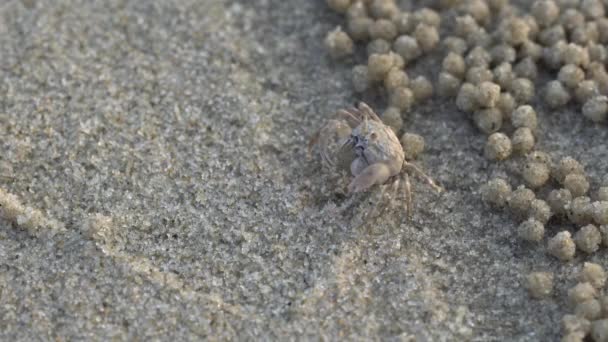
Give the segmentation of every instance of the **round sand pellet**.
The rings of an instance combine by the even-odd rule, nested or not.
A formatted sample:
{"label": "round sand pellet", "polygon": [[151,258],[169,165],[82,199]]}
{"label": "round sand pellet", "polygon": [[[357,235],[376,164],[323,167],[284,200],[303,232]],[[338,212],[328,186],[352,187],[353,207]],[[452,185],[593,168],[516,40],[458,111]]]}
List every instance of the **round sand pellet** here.
{"label": "round sand pellet", "polygon": [[412,106],[414,102],[414,96],[412,92],[409,88],[405,87],[398,87],[391,92],[389,101],[391,106],[395,107],[403,111],[408,111]]}
{"label": "round sand pellet", "polygon": [[548,0],[541,0],[534,2],[531,8],[531,12],[540,27],[547,27],[553,24],[558,18],[560,13],[560,9],[554,1]]}
{"label": "round sand pellet", "polygon": [[496,161],[503,160],[507,158],[511,155],[512,151],[512,145],[509,137],[502,133],[497,132],[492,134],[488,137],[484,151],[484,154],[487,159]]}
{"label": "round sand pellet", "polygon": [[571,42],[575,43],[582,46],[586,47],[589,58],[589,61],[593,61],[595,56],[594,57],[594,53],[597,53],[597,50],[591,52],[592,44],[598,43],[599,37],[599,29],[597,23],[593,22],[588,22],[581,27],[575,28],[570,34],[570,38]]}
{"label": "round sand pellet", "polygon": [[589,63],[586,70],[588,76],[590,76],[593,80],[599,74],[606,74],[606,68],[603,63],[598,62],[594,61]]}
{"label": "round sand pellet", "polygon": [[562,26],[567,30],[571,31],[577,27],[582,27],[585,23],[585,18],[583,14],[577,9],[573,8],[569,8],[564,11],[560,17],[559,21]]}
{"label": "round sand pellet", "polygon": [[464,112],[468,112],[470,113],[474,111],[478,107],[477,98],[477,94],[478,90],[476,86],[470,83],[463,83],[458,93],[456,101],[456,105],[458,109]]}
{"label": "round sand pellet", "polygon": [[396,25],[392,21],[388,19],[378,19],[372,23],[369,27],[369,35],[371,39],[380,39],[388,41],[393,41],[396,37],[398,33]]}
{"label": "round sand pellet", "polygon": [[534,136],[530,128],[526,127],[519,127],[513,134],[512,139],[513,152],[519,154],[526,154],[534,148],[535,140]]}
{"label": "round sand pellet", "polygon": [[480,27],[480,28],[475,31],[470,35],[466,37],[467,43],[471,46],[478,46],[486,48],[489,48],[492,42],[492,38],[493,38],[485,29]]}
{"label": "round sand pellet", "polygon": [[496,108],[488,108],[475,111],[473,118],[476,125],[482,132],[486,134],[490,134],[496,132],[501,128],[503,119],[502,114],[500,110]]}
{"label": "round sand pellet", "polygon": [[368,67],[364,65],[358,65],[353,68],[352,73],[352,78],[353,86],[356,92],[363,92],[369,88],[370,82],[368,72]]}
{"label": "round sand pellet", "polygon": [[415,102],[422,102],[432,97],[434,91],[432,83],[425,77],[421,75],[417,77],[411,81],[410,87],[414,95]]}
{"label": "round sand pellet", "polygon": [[575,89],[585,78],[585,74],[583,70],[579,66],[572,64],[565,64],[560,70],[558,74],[558,79],[562,84],[571,89]]}
{"label": "round sand pellet", "polygon": [[579,249],[586,253],[592,253],[596,251],[599,247],[600,243],[602,242],[602,238],[600,232],[596,226],[590,224],[583,227],[576,233],[574,238],[578,249]]}
{"label": "round sand pellet", "polygon": [[426,7],[416,10],[413,14],[413,18],[416,24],[422,23],[428,25],[436,27],[440,27],[441,19],[440,15],[436,11]]}
{"label": "round sand pellet", "polygon": [[548,166],[544,163],[532,162],[527,162],[524,166],[522,170],[522,176],[527,186],[534,189],[541,187],[546,184],[550,177],[550,170]]}
{"label": "round sand pellet", "polygon": [[533,41],[528,40],[523,43],[520,47],[518,54],[519,58],[530,58],[535,61],[537,61],[542,58],[543,53],[543,49],[542,46]]}
{"label": "round sand pellet", "polygon": [[390,19],[397,15],[400,11],[399,8],[394,0],[374,0],[370,2],[369,7],[369,12],[371,16],[377,19],[382,18]]}
{"label": "round sand pellet", "polygon": [[482,47],[478,46],[470,51],[467,55],[465,59],[465,63],[469,68],[476,67],[482,67],[487,68],[490,64],[492,60],[491,54]]}
{"label": "round sand pellet", "polygon": [[602,244],[607,247],[608,247],[608,225],[602,225],[598,227],[598,228],[602,236]]}
{"label": "round sand pellet", "polygon": [[449,52],[452,52],[458,55],[462,56],[466,51],[468,49],[467,42],[463,39],[459,37],[451,36],[449,36],[444,39],[443,39],[441,43],[444,48]]}
{"label": "round sand pellet", "polygon": [[392,51],[391,50],[388,54],[392,57],[393,61],[393,68],[402,69],[405,67],[405,60],[398,54]]}
{"label": "round sand pellet", "polygon": [[466,78],[467,82],[478,85],[484,82],[489,82],[493,81],[494,76],[492,72],[485,67],[481,66],[477,67],[472,67],[467,70],[465,78]]}
{"label": "round sand pellet", "polygon": [[369,29],[374,21],[367,17],[353,17],[348,22],[348,31],[352,39],[356,41],[367,41],[369,38]]}
{"label": "round sand pellet", "polygon": [[529,189],[524,186],[520,186],[513,191],[508,199],[508,204],[511,211],[518,217],[523,218],[527,218],[531,205],[532,201],[535,199],[535,195],[533,191]]}
{"label": "round sand pellet", "polygon": [[597,197],[599,201],[608,201],[608,186],[603,186],[599,188],[597,193]]}
{"label": "round sand pellet", "polygon": [[510,90],[515,99],[520,103],[529,103],[534,96],[535,92],[534,84],[528,79],[524,78],[516,78],[511,82],[511,86]]}
{"label": "round sand pellet", "polygon": [[[579,331],[575,331],[577,332],[568,333],[562,337],[560,341],[563,342],[584,342],[585,337],[589,334]],[[591,324],[590,322],[589,325]]]}
{"label": "round sand pellet", "polygon": [[409,83],[409,77],[405,71],[398,68],[392,68],[385,77],[384,82],[384,86],[388,92],[390,92],[399,87],[408,87]]}
{"label": "round sand pellet", "polygon": [[562,326],[564,331],[568,334],[578,332],[586,334],[590,331],[591,323],[587,319],[572,314],[568,314],[563,316],[562,321]]}
{"label": "round sand pellet", "polygon": [[592,213],[594,222],[599,225],[608,225],[608,201],[598,201],[593,203],[592,204],[593,208],[592,209]]}
{"label": "round sand pellet", "polygon": [[[532,15],[528,14],[524,14],[521,18],[526,24],[528,27],[528,39],[531,40],[536,40],[538,35],[540,31],[540,28],[536,20]],[[509,14],[505,14],[505,18],[509,16]],[[516,13],[512,13],[510,14],[514,14]]]}
{"label": "round sand pellet", "polygon": [[437,90],[438,94],[442,97],[454,97],[457,95],[461,85],[461,80],[457,77],[447,72],[441,72],[438,77],[437,84]]}
{"label": "round sand pellet", "polygon": [[517,17],[511,17],[513,18],[506,19],[499,29],[500,31],[500,35],[504,41],[508,43],[513,46],[518,46],[528,40],[528,36],[530,32],[530,27],[525,20]]}
{"label": "round sand pellet", "polygon": [[555,189],[550,192],[547,198],[547,202],[551,208],[552,212],[557,215],[562,215],[562,216],[567,214],[567,209],[570,204],[572,200],[572,196],[569,190],[565,189]]}
{"label": "round sand pellet", "polygon": [[563,261],[571,260],[574,256],[576,251],[576,246],[574,242],[571,237],[571,234],[567,231],[558,232],[554,237],[549,240],[547,249],[550,254],[559,259]]}
{"label": "round sand pellet", "polygon": [[358,18],[368,17],[369,15],[366,4],[362,1],[354,1],[349,7],[346,12],[346,15],[349,20],[351,19]]}
{"label": "round sand pellet", "polygon": [[585,195],[589,189],[590,185],[586,178],[583,174],[574,173],[572,174],[568,174],[565,178],[563,184],[565,188],[569,190],[574,197],[577,197]]}
{"label": "round sand pellet", "polygon": [[543,239],[545,229],[543,223],[531,218],[523,222],[522,222],[518,228],[518,236],[522,239],[531,242],[539,242]]}
{"label": "round sand pellet", "polygon": [[484,185],[481,190],[482,197],[482,201],[487,204],[496,207],[501,208],[505,206],[512,192],[511,186],[503,179],[499,178],[494,178]]}
{"label": "round sand pellet", "polygon": [[592,80],[585,80],[580,82],[575,91],[575,96],[576,100],[580,103],[584,103],[590,99],[600,94],[598,85],[596,81]]}
{"label": "round sand pellet", "polygon": [[608,97],[602,95],[600,96],[595,96],[586,101],[583,106],[582,111],[584,116],[594,122],[604,122],[608,117]]}
{"label": "round sand pellet", "polygon": [[566,39],[566,33],[562,25],[554,25],[553,26],[542,29],[539,33],[538,37],[538,41],[545,46],[552,46],[558,42]]}
{"label": "round sand pellet", "polygon": [[492,82],[484,81],[479,84],[477,88],[477,103],[481,106],[485,108],[491,108],[495,107],[498,100],[500,96],[500,86]]}
{"label": "round sand pellet", "polygon": [[562,51],[565,47],[566,43],[562,41],[560,41],[552,46],[543,48],[542,53],[542,60],[543,64],[549,68],[549,69],[554,70],[560,69],[563,65],[562,58]]}
{"label": "round sand pellet", "polygon": [[549,272],[533,272],[528,274],[526,278],[527,282],[526,287],[528,290],[531,297],[538,299],[545,298],[551,296],[553,289],[553,274]]}
{"label": "round sand pellet", "polygon": [[460,37],[466,38],[471,35],[475,32],[479,30],[480,28],[478,24],[472,16],[468,14],[456,17],[455,28],[455,33]]}
{"label": "round sand pellet", "polygon": [[368,59],[368,75],[371,81],[382,81],[386,76],[390,70],[393,66],[394,61],[393,57],[389,54],[371,54]]}
{"label": "round sand pellet", "polygon": [[593,340],[599,342],[603,342],[608,341],[608,319],[602,319],[594,321],[591,324],[591,333],[590,333]]}
{"label": "round sand pellet", "polygon": [[422,52],[418,42],[415,38],[408,35],[402,35],[397,38],[394,43],[393,46],[394,51],[402,57],[407,64],[421,56]]}
{"label": "round sand pellet", "polygon": [[557,108],[565,106],[571,100],[571,96],[565,86],[559,81],[555,80],[547,83],[545,90],[544,99],[549,107],[553,108]]}
{"label": "round sand pellet", "polygon": [[497,13],[507,9],[509,2],[509,0],[487,0],[488,5],[491,10]]}
{"label": "round sand pellet", "polygon": [[400,35],[408,34],[412,33],[416,25],[416,21],[413,16],[410,12],[401,12],[391,18],[396,26],[398,31]]}
{"label": "round sand pellet", "polygon": [[432,50],[436,47],[439,42],[439,34],[436,27],[426,24],[422,23],[417,25],[414,32],[414,36],[418,42],[421,48],[424,52],[428,52]]}
{"label": "round sand pellet", "polygon": [[529,217],[544,224],[548,222],[552,215],[551,209],[547,203],[543,200],[539,199],[536,199],[531,202],[530,206]]}
{"label": "round sand pellet", "polygon": [[582,165],[577,161],[573,157],[568,156],[561,159],[552,171],[552,175],[554,179],[556,179],[559,183],[563,183],[567,175],[572,174],[584,174],[584,169]]}
{"label": "round sand pellet", "polygon": [[517,77],[524,78],[531,80],[536,80],[538,73],[536,62],[532,58],[526,57],[516,64],[513,70]]}
{"label": "round sand pellet", "polygon": [[537,115],[535,110],[529,105],[522,105],[517,108],[511,115],[511,121],[514,127],[518,128],[521,127],[527,127],[534,131],[537,127]]}
{"label": "round sand pellet", "polygon": [[606,282],[607,277],[606,273],[601,265],[594,263],[589,262],[585,262],[581,271],[578,276],[579,282],[587,282],[591,284],[595,288],[601,290],[604,286]]}
{"label": "round sand pellet", "polygon": [[401,115],[401,111],[397,108],[393,107],[388,107],[383,113],[381,117],[383,123],[391,127],[396,135],[400,131],[403,126],[403,120]]}
{"label": "round sand pellet", "polygon": [[588,22],[583,25],[575,28],[570,33],[570,41],[576,44],[587,47],[587,51],[590,58],[589,44],[597,42],[599,38],[599,30],[598,25],[594,22]]}
{"label": "round sand pellet", "polygon": [[400,140],[402,145],[406,160],[411,160],[415,159],[423,152],[425,144],[423,137],[419,135],[411,133],[404,133]]}
{"label": "round sand pellet", "polygon": [[526,156],[526,160],[529,162],[538,162],[543,163],[551,168],[552,164],[552,159],[548,153],[539,150],[535,150],[530,153]]}
{"label": "round sand pellet", "polygon": [[568,290],[567,295],[569,304],[574,307],[578,304],[596,298],[598,294],[595,288],[588,282],[579,282],[573,287]]}
{"label": "round sand pellet", "polygon": [[589,198],[584,196],[574,198],[566,208],[567,212],[568,219],[573,223],[582,226],[591,223],[593,219],[593,207],[591,202]]}
{"label": "round sand pellet", "polygon": [[604,4],[599,0],[582,0],[580,7],[582,13],[589,19],[593,19],[603,17],[605,16],[605,11]]}
{"label": "round sand pellet", "polygon": [[604,45],[593,43],[588,43],[588,47],[590,58],[590,64],[588,69],[593,69],[592,64],[598,65],[605,71],[604,65],[608,60],[608,51]]}
{"label": "round sand pellet", "polygon": [[465,75],[466,67],[464,59],[461,55],[451,52],[443,59],[442,66],[443,70],[453,75],[454,76],[462,79]]}
{"label": "round sand pellet", "polygon": [[496,107],[502,112],[503,116],[503,120],[511,121],[510,115],[516,107],[516,102],[515,100],[510,93],[506,92],[502,92],[496,104]]}
{"label": "round sand pellet", "polygon": [[506,89],[510,89],[512,83],[516,76],[512,69],[512,65],[509,63],[501,63],[493,69],[493,73],[494,79],[502,88]]}
{"label": "round sand pellet", "polygon": [[489,21],[490,17],[490,10],[487,3],[482,0],[469,0],[464,2],[461,8],[466,13],[472,16],[476,21],[482,25],[487,25]]}
{"label": "round sand pellet", "polygon": [[340,59],[352,55],[354,50],[354,44],[351,38],[338,26],[336,29],[330,32],[327,36],[325,40],[325,45],[329,52],[331,57],[335,59]]}
{"label": "round sand pellet", "polygon": [[502,44],[494,46],[490,51],[490,53],[492,60],[492,64],[508,63],[512,63],[516,60],[517,56],[517,51],[511,46],[507,44]]}
{"label": "round sand pellet", "polygon": [[578,316],[583,317],[589,320],[594,320],[599,318],[601,314],[601,307],[600,302],[596,299],[591,299],[578,304],[577,304],[575,308],[575,314]]}
{"label": "round sand pellet", "polygon": [[573,64],[578,66],[582,66],[584,67],[588,65],[590,60],[588,50],[580,45],[573,43],[569,43],[565,48],[562,53],[562,59],[565,64]]}
{"label": "round sand pellet", "polygon": [[330,8],[337,12],[341,13],[345,13],[351,5],[351,0],[326,0],[327,3]]}
{"label": "round sand pellet", "polygon": [[367,55],[370,56],[376,54],[381,55],[385,55],[390,53],[391,51],[391,45],[388,41],[381,39],[376,39],[369,42],[366,47]]}

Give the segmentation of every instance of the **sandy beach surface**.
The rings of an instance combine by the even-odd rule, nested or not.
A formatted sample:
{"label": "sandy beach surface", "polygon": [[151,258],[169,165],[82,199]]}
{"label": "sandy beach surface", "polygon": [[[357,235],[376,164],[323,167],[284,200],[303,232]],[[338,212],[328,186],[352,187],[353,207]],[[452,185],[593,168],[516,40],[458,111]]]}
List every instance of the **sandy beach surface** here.
{"label": "sandy beach surface", "polygon": [[[364,216],[382,202],[379,189],[352,197],[344,195],[350,176],[323,169],[319,158],[307,159],[307,140],[336,110],[362,99],[382,111],[387,105],[381,94],[355,95],[349,76],[354,61],[332,62],[323,45],[325,34],[344,21],[321,0],[259,0],[255,1],[201,0],[138,1],[13,0],[0,3],[0,188],[25,207],[43,214],[39,228],[28,230],[22,220],[0,219],[0,340],[220,340],[367,339],[433,341],[555,341],[561,337],[561,317],[570,311],[564,298],[584,260],[608,265],[605,250],[564,263],[546,254],[546,238],[569,227],[549,224],[543,244],[523,243],[516,235],[518,222],[507,213],[487,208],[480,200],[480,186],[495,176],[506,177],[514,187],[520,184],[517,159],[495,164],[482,157],[485,138],[451,100],[436,98],[414,108],[405,121],[405,130],[424,136],[427,148],[417,163],[447,189],[440,195],[413,177],[414,213],[409,221],[401,203],[371,221]],[[556,157],[573,155],[585,166],[593,187],[608,168],[606,126],[583,121],[578,107],[549,110],[538,100],[539,145]],[[555,272],[554,296],[543,300],[531,300],[524,286],[525,275],[533,271]],[[436,51],[407,70],[436,80],[444,53]]]}

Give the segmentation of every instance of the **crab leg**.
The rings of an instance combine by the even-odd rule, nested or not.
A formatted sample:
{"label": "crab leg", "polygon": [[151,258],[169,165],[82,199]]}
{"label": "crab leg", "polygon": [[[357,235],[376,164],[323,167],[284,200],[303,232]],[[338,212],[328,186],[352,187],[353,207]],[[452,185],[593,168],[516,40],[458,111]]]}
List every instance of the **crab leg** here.
{"label": "crab leg", "polygon": [[348,123],[351,128],[354,128],[360,124],[361,120],[361,118],[356,116],[352,113],[346,110],[342,109],[341,109],[337,111],[338,115],[342,116],[346,119]]}
{"label": "crab leg", "polygon": [[403,163],[405,168],[413,170],[417,175],[427,182],[428,185],[432,187],[438,192],[442,192],[445,190],[440,186],[436,185],[432,178],[422,171],[419,167],[412,163],[408,163],[407,161]]}
{"label": "crab leg", "polygon": [[407,215],[408,219],[411,219],[412,215],[412,195],[411,186],[409,178],[409,176],[406,172],[404,175],[404,190],[406,198],[406,205]]}
{"label": "crab leg", "polygon": [[366,117],[370,117],[373,120],[378,122],[382,122],[382,121],[378,116],[367,104],[363,102],[359,102],[358,107],[358,112],[363,113]]}

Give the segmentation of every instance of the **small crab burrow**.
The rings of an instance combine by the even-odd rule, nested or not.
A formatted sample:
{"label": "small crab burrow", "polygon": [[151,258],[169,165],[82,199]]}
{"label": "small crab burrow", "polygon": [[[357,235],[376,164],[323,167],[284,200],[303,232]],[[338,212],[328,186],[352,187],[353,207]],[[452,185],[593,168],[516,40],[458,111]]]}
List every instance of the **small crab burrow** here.
{"label": "small crab burrow", "polygon": [[[385,125],[379,117],[367,104],[360,102],[356,108],[338,110],[337,114],[343,119],[332,119],[311,138],[309,145],[309,152],[315,145],[320,144],[320,152],[323,161],[331,166],[335,165],[336,159],[350,163],[350,170],[354,178],[349,184],[348,189],[349,194],[367,191],[373,186],[383,184],[392,179],[391,191],[398,192],[401,184],[403,184],[408,218],[412,216],[412,195],[408,172],[412,171],[438,192],[442,192],[443,188],[439,186],[424,172],[416,165],[406,160],[403,147],[391,127]],[[336,135],[340,136],[343,140],[335,156],[331,157],[327,147],[330,143],[329,138]]]}

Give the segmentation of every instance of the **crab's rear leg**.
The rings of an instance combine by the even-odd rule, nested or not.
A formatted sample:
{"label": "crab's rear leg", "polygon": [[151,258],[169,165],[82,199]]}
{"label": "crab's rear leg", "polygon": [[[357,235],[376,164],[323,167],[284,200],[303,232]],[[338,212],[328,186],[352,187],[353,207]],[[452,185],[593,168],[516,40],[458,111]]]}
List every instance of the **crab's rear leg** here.
{"label": "crab's rear leg", "polygon": [[404,175],[404,190],[406,203],[407,217],[409,219],[411,219],[412,215],[412,197],[411,184],[409,178],[409,176],[406,172]]}
{"label": "crab's rear leg", "polygon": [[424,172],[416,165],[412,163],[405,161],[404,164],[405,171],[411,170],[415,172],[419,177],[426,181],[427,184],[432,187],[435,191],[439,192],[443,192],[444,191],[443,187],[440,186],[435,183],[433,179]]}

